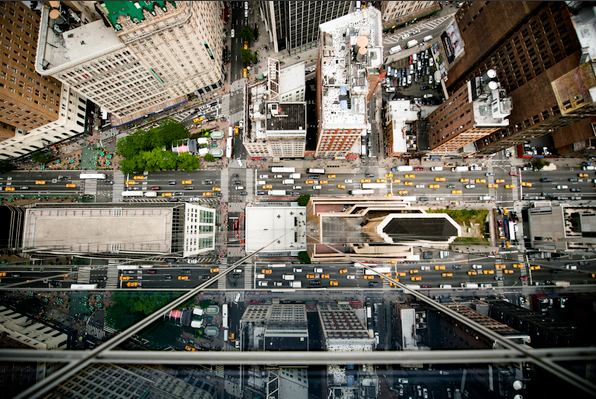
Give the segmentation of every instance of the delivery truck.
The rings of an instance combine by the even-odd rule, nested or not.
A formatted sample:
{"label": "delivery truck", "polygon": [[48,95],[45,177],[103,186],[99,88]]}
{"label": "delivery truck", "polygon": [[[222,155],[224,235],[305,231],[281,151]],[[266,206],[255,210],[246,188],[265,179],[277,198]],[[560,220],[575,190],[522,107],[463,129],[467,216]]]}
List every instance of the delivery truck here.
{"label": "delivery truck", "polygon": [[479,287],[478,284],[474,283],[461,283],[461,287],[464,288],[477,288]]}
{"label": "delivery truck", "polygon": [[415,39],[408,41],[406,47],[409,48],[416,47],[414,46],[418,45],[418,41]]}

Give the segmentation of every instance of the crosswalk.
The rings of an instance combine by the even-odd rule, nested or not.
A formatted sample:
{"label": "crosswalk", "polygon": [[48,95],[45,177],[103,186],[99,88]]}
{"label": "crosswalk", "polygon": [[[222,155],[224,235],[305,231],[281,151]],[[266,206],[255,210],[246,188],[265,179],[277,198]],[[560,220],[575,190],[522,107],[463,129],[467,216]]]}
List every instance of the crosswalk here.
{"label": "crosswalk", "polygon": [[175,115],[171,118],[179,122],[182,122],[194,114],[194,109],[189,109],[185,111]]}
{"label": "crosswalk", "polygon": [[[402,40],[401,36],[408,33],[408,34],[412,35],[415,30],[419,30],[421,31],[415,35],[423,36],[425,30],[430,30],[434,29],[440,25],[446,20],[453,17],[450,15],[446,15],[432,20],[426,21],[422,23],[414,25],[409,29],[386,37],[383,40],[384,44],[393,44],[397,43]],[[404,40],[406,44],[408,40],[412,40],[414,38],[411,36]]]}

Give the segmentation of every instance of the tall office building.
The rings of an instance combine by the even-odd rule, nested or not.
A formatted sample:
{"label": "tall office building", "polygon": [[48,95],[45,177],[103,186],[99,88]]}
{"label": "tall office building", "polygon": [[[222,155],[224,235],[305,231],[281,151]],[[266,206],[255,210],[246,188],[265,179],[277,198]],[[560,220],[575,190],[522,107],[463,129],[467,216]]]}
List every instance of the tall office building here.
{"label": "tall office building", "polygon": [[461,155],[467,155],[477,152],[473,142],[510,124],[506,118],[511,112],[512,107],[511,99],[506,97],[506,91],[500,88],[499,83],[495,80],[496,74],[494,70],[489,70],[485,75],[472,79],[461,86],[452,96],[429,115],[431,154],[449,154],[459,150]]}
{"label": "tall office building", "polygon": [[491,68],[495,70],[502,88],[510,95],[515,106],[509,118],[510,125],[477,141],[478,153],[489,154],[553,132],[557,129],[577,121],[577,118],[568,118],[562,115],[551,83],[579,65],[582,51],[567,5],[563,2],[466,2],[456,14],[456,19],[466,51],[449,67],[447,84],[449,93],[458,90],[470,77],[482,75]]}
{"label": "tall office building", "polygon": [[86,112],[86,100],[71,91],[69,87],[48,76],[40,76],[35,70],[35,57],[40,20],[39,11],[30,9],[24,2],[0,2],[0,34],[3,44],[2,63],[0,67],[0,141],[0,159],[20,157],[64,139],[83,132]]}
{"label": "tall office building", "polygon": [[260,1],[261,11],[261,16],[270,39],[276,52],[285,50],[292,54],[296,54],[317,46],[319,25],[348,14],[352,2],[347,1]]}
{"label": "tall office building", "polygon": [[400,25],[404,23],[429,14],[433,12],[442,9],[438,1],[382,1],[380,4],[382,14],[383,28],[386,29],[396,25]]}
{"label": "tall office building", "polygon": [[223,27],[221,2],[138,2],[114,1],[99,4],[103,19],[76,27],[62,22],[59,18],[52,18],[49,8],[43,7],[37,63],[37,71],[43,75],[52,76],[67,84],[112,114],[116,126],[186,101],[186,95],[195,91],[202,94],[218,88],[223,84],[222,59],[222,31]]}
{"label": "tall office building", "polygon": [[325,158],[346,158],[357,157],[361,150],[360,137],[366,135],[368,126],[368,104],[379,83],[383,59],[381,15],[379,10],[370,7],[320,25],[320,41],[316,79],[316,107],[318,126],[316,156]]}

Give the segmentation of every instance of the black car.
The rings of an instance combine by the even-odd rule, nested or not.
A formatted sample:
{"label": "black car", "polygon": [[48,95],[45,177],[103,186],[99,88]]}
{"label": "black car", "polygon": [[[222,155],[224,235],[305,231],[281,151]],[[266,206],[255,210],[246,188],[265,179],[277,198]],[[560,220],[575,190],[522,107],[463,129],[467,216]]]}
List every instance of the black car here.
{"label": "black car", "polygon": [[580,180],[577,178],[569,178],[568,181],[571,182],[577,182]]}
{"label": "black car", "polygon": [[247,194],[247,192],[245,191],[241,191],[240,194],[242,196],[246,196]]}
{"label": "black car", "polygon": [[174,192],[175,197],[176,196],[180,196],[184,194],[181,192]]}
{"label": "black car", "polygon": [[178,202],[178,198],[170,198],[169,197],[168,202]]}
{"label": "black car", "polygon": [[180,269],[180,273],[183,274],[187,274],[187,275],[191,274],[191,270],[189,269]]}
{"label": "black car", "polygon": [[115,183],[112,181],[106,181],[105,184],[108,185],[112,185]]}
{"label": "black car", "polygon": [[461,265],[454,265],[451,267],[455,270],[459,270],[461,269]]}
{"label": "black car", "polygon": [[223,194],[220,192],[214,192],[214,195],[217,197],[222,197]]}
{"label": "black car", "polygon": [[209,279],[212,277],[209,275],[204,275],[203,274],[202,279],[206,279],[204,280]]}
{"label": "black car", "polygon": [[374,177],[375,175],[371,173],[367,173],[366,175],[365,173],[365,177]]}
{"label": "black car", "polygon": [[454,189],[455,187],[456,186],[452,184],[448,184],[446,187],[450,189]]}
{"label": "black car", "polygon": [[420,201],[429,201],[429,198],[427,197],[420,197]]}
{"label": "black car", "polygon": [[232,183],[235,185],[242,185],[242,181],[238,180],[234,180]]}
{"label": "black car", "polygon": [[320,280],[311,280],[309,281],[310,285],[321,285],[321,284]]}
{"label": "black car", "polygon": [[300,192],[293,191],[289,194],[292,196],[299,196],[300,194]]}
{"label": "black car", "polygon": [[423,85],[425,86],[421,86],[420,89],[424,91],[425,90],[429,90],[430,88],[429,86]]}
{"label": "black car", "polygon": [[309,179],[319,179],[319,175],[311,175],[310,174]]}
{"label": "black car", "polygon": [[571,188],[570,191],[575,192],[581,192],[581,188]]}
{"label": "black car", "polygon": [[265,195],[267,194],[263,191],[257,191],[257,195]]}
{"label": "black car", "polygon": [[378,282],[369,282],[369,287],[378,287],[379,283],[378,285]]}
{"label": "black car", "polygon": [[10,273],[12,274],[9,276],[14,277],[17,278],[22,276],[18,273]]}
{"label": "black car", "polygon": [[172,276],[170,275],[165,275],[163,276],[164,280],[172,280]]}
{"label": "black car", "polygon": [[234,173],[233,178],[239,178],[239,174],[235,174]]}
{"label": "black car", "polygon": [[563,270],[555,269],[551,269],[550,272],[553,273],[563,273]]}
{"label": "black car", "polygon": [[186,186],[182,189],[185,190],[194,190],[194,186]]}
{"label": "black car", "polygon": [[205,180],[203,183],[203,184],[208,185],[213,185],[213,181],[211,180]]}
{"label": "black car", "polygon": [[176,183],[176,181],[169,181],[168,184],[171,185],[175,185]]}

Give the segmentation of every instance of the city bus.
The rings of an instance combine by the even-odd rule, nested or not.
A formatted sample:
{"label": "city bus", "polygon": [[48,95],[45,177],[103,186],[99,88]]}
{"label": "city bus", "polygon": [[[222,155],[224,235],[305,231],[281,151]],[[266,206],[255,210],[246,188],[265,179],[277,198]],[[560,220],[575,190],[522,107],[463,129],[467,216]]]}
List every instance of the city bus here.
{"label": "city bus", "polygon": [[82,179],[106,179],[106,175],[101,173],[83,173],[85,174],[80,174],[79,178]]}
{"label": "city bus", "polygon": [[222,324],[223,328],[227,331],[228,327],[228,304],[223,304],[222,309]]}
{"label": "city bus", "polygon": [[349,190],[348,193],[352,195],[371,195],[375,193],[375,190],[373,189],[357,189],[353,190]]}
{"label": "city bus", "polygon": [[143,196],[143,192],[141,191],[123,191],[122,193],[122,197],[141,197]]}
{"label": "city bus", "polygon": [[380,188],[384,188],[388,185],[385,183],[362,183],[361,186],[362,189],[371,189]]}
{"label": "city bus", "polygon": [[295,173],[295,168],[293,167],[284,167],[275,166],[271,167],[271,172],[274,173]]}
{"label": "city bus", "polygon": [[307,171],[308,173],[317,174],[325,174],[325,169],[321,168],[308,168]]}

